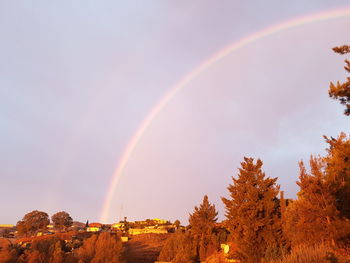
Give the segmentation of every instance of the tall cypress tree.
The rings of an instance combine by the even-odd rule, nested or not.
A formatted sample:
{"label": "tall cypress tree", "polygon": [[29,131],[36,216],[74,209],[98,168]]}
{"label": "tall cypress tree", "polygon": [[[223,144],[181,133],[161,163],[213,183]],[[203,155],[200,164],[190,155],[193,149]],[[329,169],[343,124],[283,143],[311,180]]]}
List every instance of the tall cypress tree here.
{"label": "tall cypress tree", "polygon": [[281,223],[278,198],[279,191],[279,187],[276,183],[277,178],[272,178],[266,177],[262,169],[263,162],[259,159],[254,164],[254,159],[244,157],[244,161],[241,163],[241,167],[236,178],[232,177],[233,183],[228,186],[228,190],[230,195],[230,199],[222,198],[226,208],[227,224],[232,234],[233,241],[237,246],[237,256],[244,262],[260,262],[266,255],[267,250],[272,247],[277,248],[281,238]]}

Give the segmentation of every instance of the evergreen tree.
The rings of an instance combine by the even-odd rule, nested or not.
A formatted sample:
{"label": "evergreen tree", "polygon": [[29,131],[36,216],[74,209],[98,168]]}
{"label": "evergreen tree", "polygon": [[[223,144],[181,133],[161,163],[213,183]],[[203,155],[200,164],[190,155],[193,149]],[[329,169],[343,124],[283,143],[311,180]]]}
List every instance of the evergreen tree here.
{"label": "evergreen tree", "polygon": [[237,178],[232,177],[233,183],[227,187],[230,194],[230,199],[222,198],[226,208],[227,225],[232,235],[233,241],[237,246],[237,257],[244,262],[261,262],[262,259],[268,257],[267,253],[271,253],[271,251],[275,250],[279,251],[279,244],[281,244],[281,223],[278,198],[279,187],[276,183],[277,178],[273,178],[265,177],[265,173],[261,169],[263,163],[259,158],[254,164],[254,159],[245,157],[238,174]]}
{"label": "evergreen tree", "polygon": [[329,145],[327,151],[328,155],[323,159],[326,164],[325,172],[326,174],[326,178],[329,183],[333,193],[335,195],[336,205],[341,215],[349,219],[350,219],[350,153],[350,140],[345,133],[341,133],[337,139],[325,137],[326,141]]}
{"label": "evergreen tree", "polygon": [[216,250],[216,245],[213,241],[213,231],[217,218],[218,213],[215,208],[215,205],[211,204],[210,203],[207,195],[205,195],[202,203],[199,207],[195,206],[193,214],[190,214],[189,222],[191,229],[191,233],[197,243],[198,254],[200,261],[205,261],[206,257]]}
{"label": "evergreen tree", "polygon": [[[341,104],[345,105],[346,107],[345,111],[344,112],[345,115],[350,115],[350,78],[348,77],[346,82],[342,83],[339,83],[339,80],[336,85],[331,82],[330,84],[329,91],[329,95],[331,98],[339,100]],[[345,46],[335,47],[333,49],[336,53],[343,54],[350,53],[350,46],[344,45]],[[344,67],[346,71],[350,73],[350,61],[346,60],[345,59],[346,66]]]}
{"label": "evergreen tree", "polygon": [[216,210],[215,205],[211,204],[210,203],[207,195],[205,195],[202,203],[199,207],[195,206],[193,214],[190,214],[189,221],[190,226],[193,234],[199,236],[209,234],[213,228],[217,220],[217,217],[218,213]]}
{"label": "evergreen tree", "polygon": [[346,239],[350,232],[349,214],[350,188],[350,166],[349,162],[350,154],[350,142],[342,132],[338,139],[324,137],[330,146],[327,150],[328,154],[325,158],[311,156],[310,161],[310,172],[307,171],[303,162],[300,162],[300,175],[297,183],[300,188],[298,195],[298,199],[291,204],[286,210],[285,223],[285,231],[293,246],[304,243],[308,243],[313,245],[319,243],[328,243],[334,246],[339,244],[340,241]]}

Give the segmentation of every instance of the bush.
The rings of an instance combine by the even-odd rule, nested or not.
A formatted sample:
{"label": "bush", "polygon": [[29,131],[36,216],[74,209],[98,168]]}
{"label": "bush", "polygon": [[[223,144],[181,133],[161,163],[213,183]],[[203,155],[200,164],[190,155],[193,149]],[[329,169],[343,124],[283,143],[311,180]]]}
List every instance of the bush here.
{"label": "bush", "polygon": [[323,244],[308,246],[304,245],[300,245],[293,248],[290,254],[285,256],[279,263],[333,263],[350,262],[348,261],[342,261],[335,256],[334,249],[327,245]]}

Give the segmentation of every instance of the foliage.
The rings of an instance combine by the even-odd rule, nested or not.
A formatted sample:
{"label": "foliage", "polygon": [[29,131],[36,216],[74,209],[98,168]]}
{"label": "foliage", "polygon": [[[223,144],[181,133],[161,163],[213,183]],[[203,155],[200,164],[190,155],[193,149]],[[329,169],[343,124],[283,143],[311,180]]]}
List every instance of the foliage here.
{"label": "foliage", "polygon": [[222,231],[216,230],[217,212],[214,205],[210,204],[208,197],[205,195],[202,203],[199,207],[195,206],[194,211],[189,218],[189,229],[186,233],[179,230],[167,240],[160,254],[159,259],[161,261],[169,261],[182,263],[183,262],[195,262],[204,261],[208,256],[217,251],[222,233]]}
{"label": "foliage", "polygon": [[[332,98],[340,101],[340,103],[346,106],[346,108],[344,112],[345,115],[350,115],[350,78],[348,77],[346,82],[342,83],[337,82],[336,85],[331,82],[330,84],[329,91],[329,96]],[[344,45],[345,46],[335,47],[334,46],[333,51],[337,53],[342,54],[350,53],[350,46]],[[350,73],[350,61],[346,60],[345,59],[346,66],[344,67],[346,71]]]}
{"label": "foliage", "polygon": [[93,263],[112,262],[119,263],[117,262],[122,262],[121,258],[122,244],[119,236],[114,235],[107,232],[102,233],[93,235],[89,238],[84,241],[83,246],[78,249],[74,255],[81,260],[78,262],[84,262],[88,263],[89,262]]}
{"label": "foliage", "polygon": [[0,262],[5,263],[11,263],[22,262],[21,260],[20,262],[18,250],[13,247],[14,246],[8,245],[10,246],[0,248]]}
{"label": "foliage", "polygon": [[337,257],[333,248],[328,245],[322,243],[317,245],[305,245],[305,244],[294,247],[290,254],[288,254],[278,261],[274,261],[274,263],[321,263],[344,262],[344,263],[349,261],[343,261],[341,257]]}
{"label": "foliage", "polygon": [[202,203],[199,207],[195,206],[193,214],[190,214],[189,221],[189,225],[191,230],[191,234],[194,238],[197,244],[197,253],[200,261],[205,261],[208,255],[209,255],[215,251],[217,245],[214,241],[213,231],[217,218],[218,213],[215,208],[215,205],[211,204],[210,203],[207,195],[205,195]]}
{"label": "foliage", "polygon": [[350,178],[349,164],[347,160],[350,158],[350,143],[343,133],[336,139],[325,139],[330,145],[328,150],[328,154],[325,158],[311,156],[310,161],[310,172],[308,173],[303,162],[300,162],[300,174],[298,184],[300,188],[297,200],[287,207],[284,226],[286,234],[294,246],[301,244],[316,244],[322,242],[336,246],[339,240],[344,240],[350,233],[349,208]]}
{"label": "foliage", "polygon": [[180,225],[181,224],[179,220],[175,220],[174,224],[176,227],[176,229],[179,229]]}
{"label": "foliage", "polygon": [[192,233],[196,236],[201,236],[205,235],[210,234],[217,220],[217,217],[218,213],[215,208],[215,205],[210,204],[209,200],[207,195],[205,195],[202,203],[199,207],[195,206],[193,214],[190,214],[189,221]]}
{"label": "foliage", "polygon": [[21,221],[18,222],[16,227],[19,234],[22,235],[34,234],[36,231],[41,230],[46,228],[46,227],[50,222],[48,214],[44,212],[36,210],[26,214]]}
{"label": "foliage", "polygon": [[64,229],[69,227],[72,226],[73,222],[73,220],[70,215],[66,212],[65,211],[61,211],[54,214],[51,218],[52,221],[55,227],[59,229]]}
{"label": "foliage", "polygon": [[168,238],[159,256],[159,261],[168,261],[181,263],[184,262],[196,262],[197,256],[197,251],[196,245],[194,239],[189,232],[184,232],[179,230]]}
{"label": "foliage", "polygon": [[337,139],[325,137],[326,141],[329,145],[329,147],[327,150],[327,156],[323,158],[326,165],[325,169],[326,179],[330,185],[332,191],[335,197],[337,209],[339,210],[341,216],[345,217],[350,219],[350,155],[350,139],[344,134],[346,133],[341,133]]}
{"label": "foliage", "polygon": [[282,242],[282,237],[280,209],[277,196],[279,192],[279,187],[276,183],[277,178],[265,178],[265,174],[261,169],[263,163],[259,158],[254,164],[254,159],[245,157],[238,174],[237,178],[232,177],[233,183],[228,188],[230,195],[230,199],[222,198],[226,208],[227,225],[232,235],[233,241],[237,246],[237,251],[236,256],[244,262],[259,262],[266,256],[267,248],[276,247],[277,249]]}

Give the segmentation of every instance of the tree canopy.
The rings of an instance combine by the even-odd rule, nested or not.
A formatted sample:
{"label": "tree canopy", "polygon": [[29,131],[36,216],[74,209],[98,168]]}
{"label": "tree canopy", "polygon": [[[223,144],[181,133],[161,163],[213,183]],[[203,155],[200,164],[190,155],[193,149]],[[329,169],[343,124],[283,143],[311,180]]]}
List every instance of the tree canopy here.
{"label": "tree canopy", "polygon": [[263,163],[259,158],[255,163],[253,158],[244,157],[244,161],[241,164],[237,177],[232,177],[233,183],[228,186],[230,198],[222,198],[226,208],[227,225],[232,235],[233,241],[237,246],[236,257],[245,262],[259,262],[262,258],[266,257],[269,249],[277,247],[280,242],[281,234],[281,223],[278,198],[279,190],[279,186],[276,184],[277,178],[267,178],[262,170]]}
{"label": "tree canopy", "polygon": [[[332,81],[330,84],[329,91],[329,96],[334,99],[339,100],[341,104],[345,105],[346,108],[344,112],[345,115],[350,115],[350,79],[348,76],[347,81],[341,83],[338,81],[335,85]],[[350,53],[350,46],[346,45],[345,45],[338,47],[334,47],[333,50],[335,52],[343,55],[344,54]],[[346,65],[344,67],[346,71],[350,73],[350,61],[346,59],[345,62]]]}
{"label": "tree canopy", "polygon": [[54,214],[51,218],[52,221],[55,227],[59,229],[63,229],[72,226],[73,222],[73,220],[70,215],[66,212],[65,211],[61,211]]}
{"label": "tree canopy", "polygon": [[297,199],[287,208],[286,213],[285,231],[293,246],[307,243],[315,245],[323,242],[331,244],[334,246],[339,244],[344,238],[350,234],[349,208],[350,194],[350,141],[342,132],[337,139],[324,137],[329,145],[327,152],[328,154],[324,157],[317,157],[311,156],[310,161],[310,172],[308,172],[303,162],[300,162],[300,175],[297,183],[300,188]]}
{"label": "tree canopy", "polygon": [[48,214],[44,212],[36,210],[26,214],[17,224],[17,229],[20,234],[26,234],[24,235],[32,234],[39,230],[44,229],[45,229],[50,222]]}

